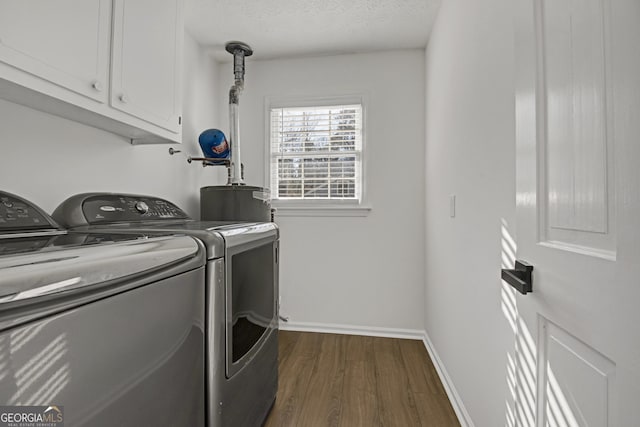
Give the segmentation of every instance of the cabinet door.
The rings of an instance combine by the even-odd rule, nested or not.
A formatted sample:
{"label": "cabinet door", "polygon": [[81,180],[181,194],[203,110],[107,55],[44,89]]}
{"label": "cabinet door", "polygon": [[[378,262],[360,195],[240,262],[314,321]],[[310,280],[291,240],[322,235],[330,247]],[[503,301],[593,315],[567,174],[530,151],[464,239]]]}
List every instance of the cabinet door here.
{"label": "cabinet door", "polygon": [[115,0],[114,8],[112,60],[111,105],[117,109],[173,132],[179,132],[181,119],[181,75],[183,35],[182,0],[139,0],[133,1]]}
{"label": "cabinet door", "polygon": [[107,102],[108,71],[111,0],[32,0],[28,1],[0,1],[0,61],[10,66],[36,76],[46,81],[101,102]]}

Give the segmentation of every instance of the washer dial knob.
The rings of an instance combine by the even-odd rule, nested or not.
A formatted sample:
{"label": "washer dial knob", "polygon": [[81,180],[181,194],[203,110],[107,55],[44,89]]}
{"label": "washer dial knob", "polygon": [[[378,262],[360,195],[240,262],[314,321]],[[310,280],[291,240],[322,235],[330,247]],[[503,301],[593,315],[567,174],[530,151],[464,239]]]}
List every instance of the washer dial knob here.
{"label": "washer dial knob", "polygon": [[144,202],[140,201],[138,202],[136,202],[134,207],[138,212],[142,214],[146,214],[149,210],[149,206]]}

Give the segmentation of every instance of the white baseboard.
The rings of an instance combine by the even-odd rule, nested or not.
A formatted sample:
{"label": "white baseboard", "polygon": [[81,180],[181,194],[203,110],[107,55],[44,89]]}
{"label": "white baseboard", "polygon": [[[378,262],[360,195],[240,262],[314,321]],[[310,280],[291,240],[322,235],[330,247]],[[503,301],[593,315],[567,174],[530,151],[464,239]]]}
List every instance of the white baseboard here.
{"label": "white baseboard", "polygon": [[423,331],[423,342],[429,354],[438,374],[459,421],[462,427],[475,427],[465,407],[461,398],[458,393],[432,343],[427,333]]}
{"label": "white baseboard", "polygon": [[424,331],[416,329],[405,329],[374,327],[369,327],[352,325],[330,324],[307,322],[285,322],[281,321],[279,325],[280,330],[307,332],[331,333],[336,334],[368,336],[408,339],[419,340],[423,340]]}

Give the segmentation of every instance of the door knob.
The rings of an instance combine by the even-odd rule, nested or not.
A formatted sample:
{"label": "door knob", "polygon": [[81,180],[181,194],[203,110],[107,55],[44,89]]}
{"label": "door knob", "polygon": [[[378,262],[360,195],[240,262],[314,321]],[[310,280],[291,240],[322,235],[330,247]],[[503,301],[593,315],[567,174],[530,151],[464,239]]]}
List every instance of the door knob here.
{"label": "door knob", "polygon": [[532,292],[532,276],[533,266],[523,261],[516,260],[515,265],[515,269],[501,269],[501,278],[504,280],[521,293],[526,295],[528,293]]}

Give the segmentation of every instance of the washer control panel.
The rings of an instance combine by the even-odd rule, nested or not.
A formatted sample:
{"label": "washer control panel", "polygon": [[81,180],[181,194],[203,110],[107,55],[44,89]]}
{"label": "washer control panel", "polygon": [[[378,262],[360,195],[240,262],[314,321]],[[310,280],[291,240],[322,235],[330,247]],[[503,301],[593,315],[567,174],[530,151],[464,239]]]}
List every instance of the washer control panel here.
{"label": "washer control panel", "polygon": [[39,208],[26,200],[9,193],[0,192],[0,232],[4,231],[26,229],[48,229],[57,227]]}
{"label": "washer control panel", "polygon": [[95,195],[86,197],[82,202],[82,209],[83,215],[88,224],[92,224],[122,222],[135,222],[153,220],[169,220],[190,219],[188,215],[175,205],[170,202],[163,199],[148,196],[118,195],[107,194],[105,195]]}

